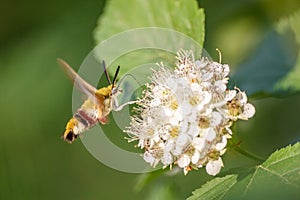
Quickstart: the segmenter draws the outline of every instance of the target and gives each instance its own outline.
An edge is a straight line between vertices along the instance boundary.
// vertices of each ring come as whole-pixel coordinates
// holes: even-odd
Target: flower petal
[[[189,156],[184,154],[184,155],[179,158],[177,162],[178,166],[181,168],[187,167],[190,163],[190,157]]]
[[[208,174],[214,176],[218,174],[223,166],[223,163],[221,157],[220,159],[220,156],[218,160],[210,160],[206,165],[206,170]]]

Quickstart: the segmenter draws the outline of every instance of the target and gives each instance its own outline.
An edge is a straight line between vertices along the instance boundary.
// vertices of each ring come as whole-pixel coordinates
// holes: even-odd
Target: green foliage
[[[70,146],[60,138],[64,130],[66,123],[72,115],[72,84],[55,60],[59,57],[65,59],[74,69],[78,68],[93,45],[93,40],[91,36],[95,21],[100,13],[102,5],[98,1],[80,2],[63,1],[37,2],[31,0],[23,4],[21,10],[27,14],[24,18],[30,17],[39,21],[40,24],[33,29],[16,32],[16,28],[4,30],[7,32],[11,31],[9,39],[1,36],[1,41],[6,40],[6,47],[0,46],[0,89],[1,93],[0,104],[1,112],[0,169],[1,174],[0,185],[1,189],[0,199],[98,199],[104,198],[109,199],[138,199],[134,193],[128,194],[132,186],[125,180],[133,180],[136,175],[122,174],[106,167],[90,156],[79,140]],[[2,6],[11,6],[4,15],[9,19],[10,13],[14,16],[20,13],[11,11],[16,9],[16,2],[5,2]],[[25,26],[20,15],[16,20],[20,20],[22,24],[14,23],[10,25],[13,27]],[[115,187],[119,188],[118,193],[110,191]],[[48,17],[46,9],[53,13]],[[28,26],[32,25],[31,21],[26,20]]]
[[[204,13],[203,9],[199,9],[196,0],[166,0],[162,1],[160,0],[144,1],[136,0],[120,1],[112,0],[114,1],[109,1],[104,13],[99,19],[97,27],[94,34],[97,43],[99,43],[113,35],[130,29],[146,27],[158,27],[174,29],[183,33],[194,39],[201,45],[203,45],[204,39]]]
[[[216,178],[210,181],[205,184],[199,189],[198,189],[193,192],[193,196],[189,197],[188,200],[208,199],[222,199],[224,196],[237,181],[237,175],[227,175],[227,176],[220,178]]]
[[[299,91],[300,89],[300,22],[299,24],[300,18],[300,10],[298,10],[298,11],[290,16],[290,17],[282,19],[278,24],[278,28],[277,28],[279,32],[284,34],[285,33],[290,31],[294,34],[290,37],[295,37],[295,45],[296,43],[298,48],[297,51],[298,51],[297,60],[295,64],[293,69],[281,80],[277,83],[276,88],[276,89],[281,90],[286,90]]]
[[[158,0],[147,1],[133,0],[128,1],[109,1],[106,7],[103,15],[99,18],[98,25],[94,32],[94,37],[97,44],[103,42],[116,34],[123,33],[126,31],[136,29],[133,33],[128,32],[119,43],[113,44],[102,50],[96,50],[96,56],[100,59],[107,59],[109,64],[112,60],[114,65],[121,65],[121,75],[129,71],[136,66],[147,63],[154,63],[164,61],[172,63],[174,60],[174,53],[183,46],[178,46],[179,41],[170,36],[163,37],[166,30],[178,31],[193,39],[202,48],[204,41],[204,9],[199,9],[196,0],[166,0],[162,1]],[[153,32],[142,29],[153,27],[164,28]],[[170,52],[164,51],[169,49],[173,49],[172,56],[170,56]],[[116,54],[118,58],[109,58],[112,54]],[[127,51],[122,51],[125,49],[130,49]],[[166,42],[166,45],[161,45]],[[139,74],[138,76],[143,76]]]
[[[258,96],[263,96],[260,94],[266,94],[274,96],[290,94],[292,92],[299,91],[300,87],[299,86],[300,68],[299,64],[300,57],[298,54],[300,46],[299,40],[300,36],[300,29],[299,25],[300,15],[300,10],[290,17],[282,20],[277,24],[277,28],[273,27],[266,36],[265,38],[257,48],[254,54],[250,56],[244,63],[240,65],[233,77],[233,81],[250,94],[255,94]]]
[[[155,1],[143,1],[131,0],[126,2],[118,1],[112,1],[108,2],[104,13],[99,19],[97,28],[95,29],[94,36],[97,44],[102,42],[115,34],[131,29],[145,27],[160,27],[173,29],[181,32],[196,40],[202,47],[204,40],[204,14],[202,9],[198,9],[195,1]],[[295,69],[298,46],[296,45],[295,40],[299,37],[296,28],[296,23],[290,19],[293,28],[289,28],[282,31],[272,25],[265,37],[255,49],[253,54],[247,57],[243,64],[239,65],[233,76],[234,83],[230,83],[231,86],[236,84],[249,94],[260,96],[263,94],[274,96],[290,93],[277,86],[290,73]],[[265,192],[273,189],[272,186],[266,188],[264,183],[279,183],[273,187],[281,189],[279,194],[295,194],[294,185],[291,187],[278,176],[274,175],[272,172],[278,173],[276,170],[272,171],[273,164],[269,166],[268,163],[278,153],[274,153],[266,162],[251,170],[244,170],[240,173],[226,176],[222,178],[216,178],[205,184],[202,188],[197,190],[194,195],[189,199],[218,199],[251,198],[257,195],[265,195],[269,197]],[[162,61],[161,52],[157,52],[153,50],[144,50],[144,52],[133,52],[121,56],[113,63],[122,65],[122,74],[129,70],[134,66],[140,63]],[[154,186],[155,190],[160,192],[150,191],[148,198],[173,198],[175,191],[170,190],[168,182],[164,182],[164,185]],[[158,182],[154,180],[159,178],[157,173],[153,173],[141,176],[136,186],[136,190],[142,190],[147,186]],[[274,197],[278,197],[275,193],[271,193]],[[285,165],[285,162],[281,161],[280,164]],[[291,81],[295,86],[296,82]],[[127,9],[129,4],[131,9]],[[154,61],[153,57],[158,58]],[[148,55],[156,55],[151,57]],[[267,190],[259,190],[263,188]]]
[[[17,7],[13,1],[4,3],[0,9],[4,17],[1,20],[0,74],[1,136],[0,145],[1,153],[0,160],[1,164],[0,199],[163,199],[182,199],[190,195],[192,190],[201,186],[190,199],[259,199],[296,199],[299,195],[299,144],[289,146],[274,153],[262,164],[250,169],[255,164],[233,150],[226,152],[224,159],[223,177],[212,179],[203,169],[190,172],[187,176],[171,171],[171,175],[161,171],[141,176],[137,182],[137,175],[122,173],[105,166],[90,156],[79,140],[71,145],[65,144],[60,138],[66,122],[72,116],[71,99],[72,86],[55,61],[57,57],[65,58],[76,70],[94,45],[91,37],[97,18],[99,23],[93,35],[98,44],[115,34],[129,29],[155,26],[177,30],[191,37],[202,46],[204,42],[204,11],[207,19],[205,29],[206,33],[205,46],[214,55],[216,46],[221,49],[224,61],[237,71],[232,75],[235,83],[248,93],[260,95],[291,94],[299,90],[300,56],[299,12],[293,13],[299,6],[299,0],[290,0],[280,3],[272,1],[200,1],[200,10],[196,1],[190,0],[139,1],[135,0],[123,1],[113,0],[99,3],[98,0],[81,3],[74,2],[69,0],[41,2],[31,0]],[[300,96],[294,95],[280,99],[266,98],[256,101],[250,100],[256,107],[257,115],[247,123],[237,123],[234,137],[237,144],[241,140],[241,147],[261,156],[267,155],[276,148],[299,141],[299,128]],[[134,59],[141,54],[132,52],[115,61],[114,69],[120,63],[123,74],[139,61]],[[106,126],[109,138],[125,150],[128,145],[113,122]],[[155,52],[161,62],[160,52],[145,50],[142,60],[154,61],[147,55]],[[133,192],[134,184],[140,193]],[[99,17],[103,8],[105,12]],[[117,48],[122,49],[121,43]],[[233,170],[239,168],[239,172]]]
[[[270,198],[277,199],[284,198],[295,199],[299,198],[300,179],[299,175],[300,171],[300,142],[292,146],[290,145],[275,152],[263,163],[255,167],[255,168],[248,176],[236,174],[230,175],[220,178],[216,178],[205,184],[199,189],[193,192],[193,196],[189,197],[188,200],[199,199],[272,199]]]

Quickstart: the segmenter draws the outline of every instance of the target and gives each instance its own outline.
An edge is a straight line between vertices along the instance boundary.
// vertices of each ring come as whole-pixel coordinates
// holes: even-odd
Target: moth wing
[[[58,59],[58,61],[61,66],[64,70],[68,76],[74,84],[76,88],[91,100],[94,104],[99,106],[103,106],[103,101],[105,98],[105,96],[98,93],[97,94],[97,89],[88,83],[77,74],[70,65],[63,60],[62,59]]]

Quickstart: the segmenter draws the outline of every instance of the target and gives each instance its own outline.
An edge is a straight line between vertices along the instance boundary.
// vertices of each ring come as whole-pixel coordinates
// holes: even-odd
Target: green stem
[[[233,148],[234,150],[241,154],[245,156],[253,159],[259,162],[262,162],[266,160],[261,157],[247,151],[241,148],[240,146],[235,146],[237,147]]]

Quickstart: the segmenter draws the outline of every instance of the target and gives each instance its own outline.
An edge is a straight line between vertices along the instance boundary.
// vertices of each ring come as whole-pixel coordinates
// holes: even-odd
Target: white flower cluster
[[[188,51],[180,50],[177,55],[177,61],[175,70],[170,70],[161,63],[158,70],[154,72],[150,79],[151,83],[146,85],[147,89],[143,93],[143,98],[138,100],[137,114],[132,117],[130,125],[125,131],[130,135],[129,141],[138,140],[138,146],[146,151],[143,155],[144,160],[154,167],[161,161],[164,167],[175,165],[184,169],[184,174],[193,169],[197,169],[205,166],[208,174],[215,175],[219,173],[223,164],[221,157],[226,151],[227,140],[231,138],[232,132],[230,128],[235,120],[241,119],[246,120],[254,115],[255,111],[254,106],[247,102],[247,96],[237,88],[233,90],[227,90],[228,76],[230,70],[228,65],[211,61],[206,58],[198,60],[194,60],[193,51]]]

